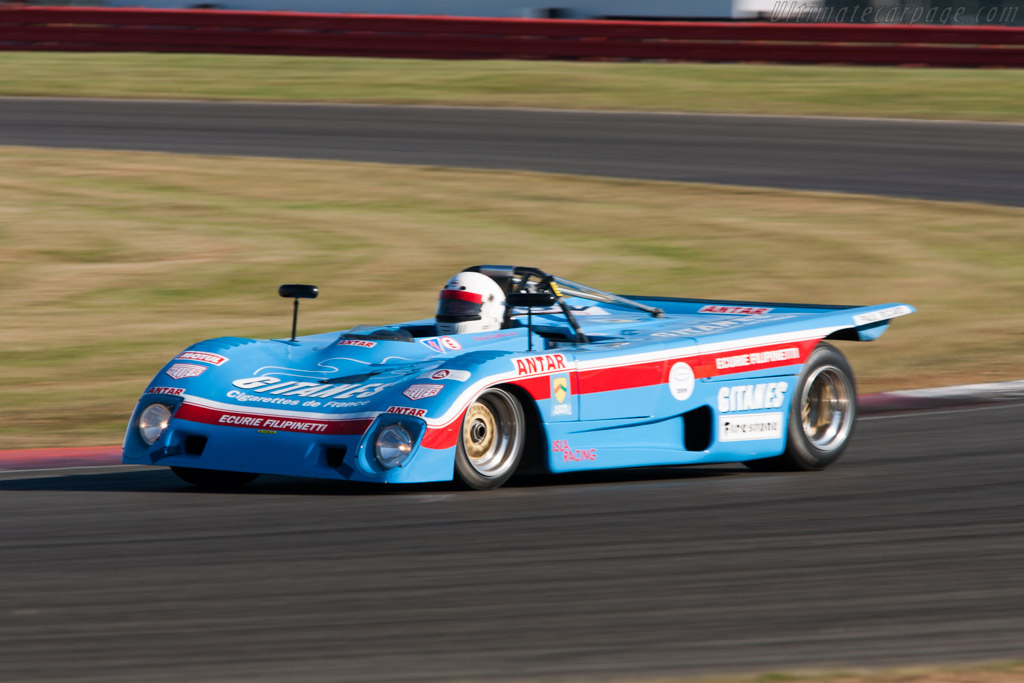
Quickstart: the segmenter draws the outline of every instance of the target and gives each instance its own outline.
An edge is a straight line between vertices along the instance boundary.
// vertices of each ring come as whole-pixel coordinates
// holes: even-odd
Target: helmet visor
[[[480,319],[483,297],[479,294],[467,291],[446,289],[441,291],[436,314],[437,320],[444,322],[459,322]]]

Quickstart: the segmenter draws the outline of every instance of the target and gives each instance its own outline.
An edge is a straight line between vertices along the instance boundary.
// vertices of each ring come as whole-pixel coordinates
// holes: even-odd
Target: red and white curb
[[[22,471],[42,469],[56,469],[82,467],[112,466],[121,464],[121,446],[104,446],[99,447],[29,449],[7,450],[0,451],[0,473],[8,471]]]
[[[867,415],[946,408],[962,407],[1011,402],[1024,402],[1024,379],[1005,382],[973,384],[862,395],[857,399],[861,415]],[[121,465],[121,446],[101,446],[97,447],[0,450],[0,472],[111,466]]]
[[[857,398],[861,416],[882,413],[962,407],[1019,401],[1024,401],[1024,379],[1005,382],[972,384],[863,395]]]

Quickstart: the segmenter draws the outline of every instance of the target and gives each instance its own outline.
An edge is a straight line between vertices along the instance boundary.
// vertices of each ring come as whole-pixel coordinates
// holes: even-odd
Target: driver
[[[464,271],[457,274],[446,283],[440,293],[436,315],[436,326],[439,334],[452,334],[475,333],[498,330],[502,326],[505,310],[505,295],[503,290],[492,278],[477,272]]]

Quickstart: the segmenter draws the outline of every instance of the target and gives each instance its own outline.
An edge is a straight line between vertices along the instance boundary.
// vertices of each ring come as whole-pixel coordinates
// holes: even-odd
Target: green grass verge
[[[1024,121],[1024,70],[940,69],[915,68],[717,64],[418,60],[217,55],[91,54],[28,52],[0,52],[0,91],[1,95],[252,100],[541,107],[545,108],[886,117],[1004,121]]]
[[[920,308],[875,344],[844,344],[865,391],[1016,378],[1024,364],[1024,318],[1017,314],[1024,292],[1024,209],[1006,207],[526,173],[289,160],[0,147],[0,289],[6,293],[0,339],[0,406],[0,448],[117,443],[138,393],[166,359],[196,340],[223,335],[279,337],[289,328],[290,305],[275,295],[280,282],[313,282],[321,287],[321,298],[304,306],[300,327],[306,333],[431,316],[443,281],[466,264],[497,262],[532,265],[613,291],[675,296],[838,303],[909,302]]]

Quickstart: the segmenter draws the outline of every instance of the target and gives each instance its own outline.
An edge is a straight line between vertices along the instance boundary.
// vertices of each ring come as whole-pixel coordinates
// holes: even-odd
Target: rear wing
[[[900,303],[890,303],[867,306],[810,304],[659,297],[631,296],[629,299],[662,308],[668,315],[684,315],[707,316],[710,321],[749,316],[764,316],[765,322],[776,322],[786,319],[812,322],[816,328],[835,327],[825,339],[860,341],[871,341],[876,339],[886,330],[893,319],[914,313],[916,309],[912,306]]]

